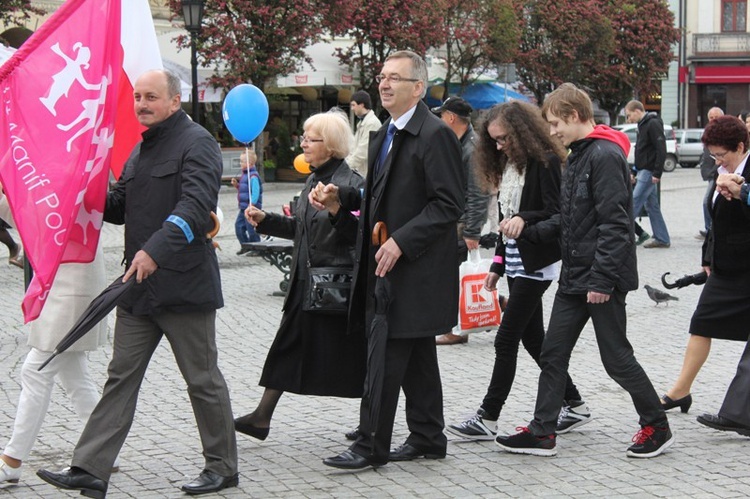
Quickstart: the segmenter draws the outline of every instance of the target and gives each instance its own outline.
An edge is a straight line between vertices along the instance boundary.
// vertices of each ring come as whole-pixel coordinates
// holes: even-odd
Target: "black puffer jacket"
[[[533,242],[547,241],[556,236],[560,238],[562,257],[562,267],[559,284],[559,291],[571,294],[584,294],[590,291],[611,294],[613,290],[626,291],[637,289],[638,285],[637,263],[634,240],[630,175],[622,145],[622,137],[607,127],[598,126],[588,138],[572,143],[567,167],[563,174],[560,201],[560,213],[525,230],[521,236]]]

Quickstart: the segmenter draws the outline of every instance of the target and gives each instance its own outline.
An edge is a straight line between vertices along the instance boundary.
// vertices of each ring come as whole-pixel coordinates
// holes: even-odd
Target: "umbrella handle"
[[[380,221],[375,224],[372,232],[371,241],[374,246],[380,246],[386,242],[388,238],[388,234],[386,226],[384,222]]]
[[[672,289],[678,287],[678,283],[671,284],[667,283],[666,276],[670,274],[670,272],[667,272],[662,275],[661,279],[663,286],[667,289]]]
[[[218,234],[218,233],[220,229],[220,222],[218,216],[212,210],[210,213],[210,217],[214,224],[214,225],[213,229],[209,231],[206,235],[206,239],[211,239]]]

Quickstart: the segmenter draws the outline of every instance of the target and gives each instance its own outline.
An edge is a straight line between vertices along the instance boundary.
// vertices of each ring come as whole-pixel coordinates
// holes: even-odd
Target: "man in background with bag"
[[[465,204],[465,211],[458,223],[459,253],[460,262],[467,260],[467,251],[478,251],[481,231],[487,219],[489,201],[490,195],[483,191],[472,164],[472,155],[475,149],[476,135],[470,120],[473,109],[470,104],[460,97],[448,97],[441,106],[432,108],[432,112],[439,116],[451,129],[456,135],[460,142],[462,149],[462,171],[466,187]],[[468,342],[468,334],[456,334],[449,332],[436,337],[436,345],[448,345]]]

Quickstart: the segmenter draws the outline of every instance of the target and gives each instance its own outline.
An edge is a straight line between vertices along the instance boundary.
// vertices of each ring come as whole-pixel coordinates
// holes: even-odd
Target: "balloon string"
[[[252,184],[249,170],[250,166],[249,153],[250,152],[249,143],[246,143],[245,148],[245,153],[247,165],[247,176],[249,200],[249,206],[253,206],[252,195]]]

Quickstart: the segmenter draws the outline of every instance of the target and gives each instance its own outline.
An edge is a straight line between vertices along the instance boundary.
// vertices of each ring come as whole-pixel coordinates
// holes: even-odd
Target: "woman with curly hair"
[[[475,167],[488,188],[499,187],[500,230],[503,236],[498,243],[495,256],[484,284],[487,289],[494,290],[500,277],[505,274],[508,282],[509,294],[502,321],[495,339],[495,363],[485,397],[475,416],[459,423],[448,425],[448,431],[463,438],[474,440],[494,440],[497,420],[514,381],[520,341],[538,365],[545,332],[543,318],[542,296],[559,273],[560,247],[557,241],[534,245],[518,237],[523,228],[547,219],[558,212],[561,170],[567,152],[558,140],[550,136],[549,129],[538,108],[528,103],[515,101],[497,105],[490,109],[478,129],[478,142],[473,156]],[[558,419],[557,434],[565,433],[590,421],[592,417],[571,379],[567,378],[565,404]]]

